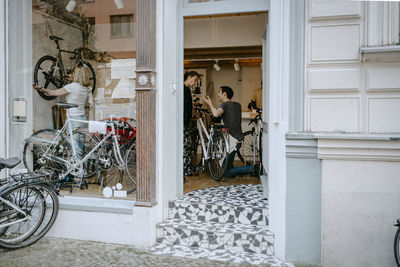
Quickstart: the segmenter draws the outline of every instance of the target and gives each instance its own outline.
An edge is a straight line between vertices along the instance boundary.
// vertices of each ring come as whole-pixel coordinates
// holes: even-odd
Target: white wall
[[[394,28],[398,28],[398,12],[390,17],[384,15],[372,17],[371,13],[376,7],[377,11],[383,3],[375,4],[365,2],[343,1],[328,1],[313,0],[306,2],[306,53],[305,116],[305,130],[313,132],[343,132],[366,133],[400,133],[400,121],[396,115],[400,110],[400,52],[389,55],[384,53],[370,55],[360,54],[360,47],[368,45],[369,39],[373,33],[373,29],[366,26],[374,23],[386,22],[383,27],[385,31]],[[369,13],[362,12],[368,7]],[[389,4],[396,8],[397,4]]]
[[[262,15],[222,17],[210,18],[185,19],[184,24],[184,33],[185,37],[184,46],[186,48],[213,47],[236,46],[245,46],[262,45],[262,37],[264,30],[266,15]]]
[[[399,176],[400,162],[364,161],[323,160],[322,192],[323,196],[323,266],[395,266],[393,251],[393,242],[396,229],[393,225],[400,214],[400,181]]]

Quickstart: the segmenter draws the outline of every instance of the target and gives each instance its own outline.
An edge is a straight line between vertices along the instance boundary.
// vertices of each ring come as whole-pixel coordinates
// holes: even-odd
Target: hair
[[[226,93],[228,99],[232,99],[232,98],[234,94],[233,89],[231,87],[227,86],[221,86],[220,88],[222,92],[222,93]]]
[[[193,77],[196,76],[200,77],[199,73],[198,73],[195,71],[188,71],[190,72],[186,72],[184,75],[184,81],[186,81],[189,77]]]
[[[72,69],[73,77],[74,77],[73,82],[76,82],[86,87],[90,85],[90,82],[88,78],[89,77],[88,73],[85,73],[85,69],[83,66],[77,65],[79,66],[74,67],[73,71]]]

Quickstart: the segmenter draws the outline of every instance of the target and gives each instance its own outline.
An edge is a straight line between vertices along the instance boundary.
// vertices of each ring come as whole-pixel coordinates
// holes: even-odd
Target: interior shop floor
[[[232,185],[245,184],[261,184],[259,177],[244,176],[240,176],[232,178],[224,178],[219,181],[214,181],[207,170],[206,170],[197,175],[189,176],[184,183],[184,194],[199,189],[212,187]],[[100,184],[96,184],[96,179],[95,177],[89,180],[88,188],[86,189],[73,188],[72,192],[71,194],[68,188],[62,188],[60,193],[65,196],[95,197],[96,198],[105,198],[103,195],[103,188]],[[128,194],[126,198],[112,198],[119,199],[123,199],[136,200],[136,192],[132,192],[134,193]]]

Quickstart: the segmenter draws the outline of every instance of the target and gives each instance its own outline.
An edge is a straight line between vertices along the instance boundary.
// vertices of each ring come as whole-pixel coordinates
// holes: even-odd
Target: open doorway
[[[229,86],[233,91],[232,101],[239,103],[241,107],[241,131],[246,134],[240,149],[240,155],[235,155],[233,167],[246,166],[259,166],[262,159],[262,152],[261,137],[257,139],[256,134],[262,135],[262,130],[257,127],[256,117],[260,118],[259,123],[260,127],[263,107],[262,95],[265,91],[262,86],[263,72],[262,62],[263,54],[263,38],[268,17],[266,12],[252,12],[248,13],[241,13],[185,17],[184,22],[184,73],[190,73],[194,70],[198,75],[198,79],[191,88],[192,103],[194,108],[193,117],[190,124],[191,135],[190,140],[191,150],[187,152],[188,146],[186,142],[184,146],[184,155],[191,154],[190,163],[193,167],[191,176],[186,167],[188,159],[184,159],[185,180],[183,188],[185,193],[204,188],[243,184],[261,184],[259,177],[263,170],[255,170],[232,177],[213,178],[212,164],[206,158],[205,153],[210,153],[207,149],[207,137],[206,130],[209,134],[212,125],[219,125],[212,118],[210,106],[206,104],[204,98],[209,95],[214,107],[218,108],[221,104],[218,94],[221,86]],[[220,166],[224,166],[224,162],[220,160]],[[249,135],[252,130],[253,134]]]

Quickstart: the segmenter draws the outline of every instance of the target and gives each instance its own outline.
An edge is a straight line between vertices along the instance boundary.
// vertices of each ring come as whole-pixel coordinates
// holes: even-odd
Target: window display
[[[136,106],[135,93],[136,43],[134,31],[135,27],[134,21],[136,5],[136,1],[108,0],[97,1],[91,0],[34,0],[30,3],[23,1],[24,8],[32,11],[31,31],[32,79],[34,85],[32,91],[32,133],[26,137],[23,149],[23,163],[29,171],[45,169],[50,170],[55,178],[62,181],[61,189],[67,194],[74,196],[86,196],[106,198],[135,199],[136,183]]]

